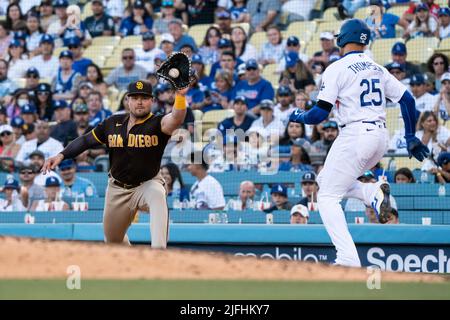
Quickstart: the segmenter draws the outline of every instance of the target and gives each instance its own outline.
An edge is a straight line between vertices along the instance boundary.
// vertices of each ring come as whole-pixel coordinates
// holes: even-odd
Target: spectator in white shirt
[[[277,26],[273,25],[267,28],[266,34],[268,41],[264,43],[260,51],[258,62],[263,65],[272,64],[280,63],[279,62],[284,59],[284,54],[285,42],[283,39],[280,29]]]
[[[15,39],[11,41],[8,50],[9,58],[8,67],[9,65],[8,72],[8,78],[13,79],[19,79],[24,77],[27,70],[30,66],[30,61],[27,56],[24,52],[24,46],[20,40]]]
[[[191,164],[188,165],[188,170],[197,180],[190,189],[190,199],[194,199],[196,209],[203,209],[222,210],[225,206],[225,200],[222,187],[218,181],[207,173],[208,165],[203,157],[203,152],[196,152],[191,154]]]
[[[37,68],[41,77],[41,78],[45,78],[51,80],[56,77],[59,66],[59,61],[57,57],[53,56],[54,46],[54,41],[53,37],[45,33],[41,38],[39,47],[41,51],[41,55],[36,56],[31,59],[31,65]]]
[[[253,45],[249,43],[247,34],[243,28],[239,26],[232,28],[231,36],[231,40],[233,45],[233,50],[235,54],[236,58],[240,58],[244,62],[251,59],[257,59],[258,55],[257,51]]]
[[[14,212],[21,211],[27,211],[22,201],[22,196],[27,197],[27,192],[25,191],[23,195],[19,195],[20,189],[19,182],[12,177],[7,178],[1,191],[5,194],[5,199],[0,199],[0,211],[7,212],[16,211]]]
[[[42,31],[40,27],[39,14],[31,12],[27,14],[27,18],[26,22],[27,28],[26,45],[27,49],[30,54],[30,56],[34,56],[39,54],[39,45],[42,35]]]
[[[442,120],[446,121],[450,119],[450,73],[447,72],[442,75],[441,80],[442,85],[441,86],[440,92],[438,96],[438,98],[434,107],[434,112],[435,114],[440,116]]]
[[[261,117],[254,121],[250,127],[249,131],[258,131],[265,140],[270,139],[271,144],[272,144],[278,141],[280,136],[284,133],[285,127],[280,119],[276,118],[274,115],[274,103],[270,100],[266,99],[260,102],[260,109]]]
[[[450,36],[450,10],[448,7],[444,7],[440,9],[438,13],[439,19],[439,24],[438,22],[439,28],[439,37],[441,40],[446,38]]]
[[[45,186],[45,182],[47,178],[52,177],[56,178],[61,182],[62,180],[58,174],[54,171],[52,170],[43,175],[40,171],[45,161],[45,157],[43,152],[39,150],[36,150],[31,153],[29,157],[30,161],[30,165],[36,168],[39,173],[39,174],[35,176],[35,178],[34,183],[37,185],[42,187]]]
[[[148,73],[154,72],[155,68],[154,62],[155,58],[158,54],[163,54],[162,50],[156,47],[155,36],[153,32],[149,31],[142,35],[142,48],[135,49],[136,64],[140,65],[145,68]]]
[[[28,164],[30,159],[29,158],[31,153],[36,150],[41,150],[44,154],[45,158],[48,158],[54,156],[63,150],[63,145],[58,141],[50,137],[50,132],[48,123],[44,121],[38,121],[36,125],[36,134],[37,138],[31,140],[24,143],[23,144],[15,160]]]
[[[410,85],[412,92],[416,102],[416,108],[419,112],[430,111],[434,108],[438,96],[434,96],[427,92],[425,77],[421,74],[416,74],[411,77]]]
[[[277,91],[277,96],[276,96],[278,103],[275,107],[274,112],[274,117],[282,121],[284,126],[287,126],[290,114],[295,110],[294,106],[292,105],[293,97],[292,92],[288,86],[280,86]]]

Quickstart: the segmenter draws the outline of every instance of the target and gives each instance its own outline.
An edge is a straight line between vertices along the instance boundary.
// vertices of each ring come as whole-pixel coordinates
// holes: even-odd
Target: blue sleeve
[[[128,18],[124,20],[123,20],[121,24],[119,29],[122,34],[123,32],[124,36],[128,36],[131,28],[129,28],[129,20]]]
[[[417,118],[417,111],[415,107],[415,101],[412,95],[406,90],[399,102],[401,109],[401,111],[405,126],[405,137],[411,137],[415,135],[415,130]]]
[[[385,16],[386,16],[385,19],[387,25],[396,25],[400,19],[397,15],[391,14],[390,13],[386,13]]]
[[[149,29],[152,29],[153,23],[153,19],[149,17],[147,18],[146,18],[144,22],[145,26]]]
[[[199,91],[195,92],[192,98],[193,98],[193,102],[196,103],[202,102],[205,98],[204,93],[202,91],[198,90]]]
[[[260,96],[260,101],[267,99],[273,100],[274,98],[274,90],[270,82],[266,81],[262,89]]]
[[[314,107],[307,111],[306,112],[302,112],[302,111],[298,109],[293,112],[290,116],[289,121],[300,123],[309,124],[318,124],[327,119],[328,116],[330,112],[316,105]]]

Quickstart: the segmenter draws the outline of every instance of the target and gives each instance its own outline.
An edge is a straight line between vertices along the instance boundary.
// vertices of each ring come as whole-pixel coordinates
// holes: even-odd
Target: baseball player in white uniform
[[[290,121],[316,125],[326,119],[332,109],[342,131],[330,149],[323,168],[318,177],[319,190],[318,195],[318,206],[323,223],[337,251],[337,258],[335,264],[356,267],[361,266],[357,250],[348,229],[344,213],[340,205],[342,198],[356,198],[373,207],[380,222],[386,223],[391,211],[389,183],[382,181],[366,184],[356,181],[358,177],[378,163],[388,149],[388,131],[386,127],[386,115],[385,111],[386,99],[400,104],[405,126],[405,135],[409,155],[421,161],[428,155],[429,151],[415,136],[416,113],[414,99],[403,84],[396,79],[383,67],[376,63],[363,52],[370,39],[370,30],[362,20],[352,19],[344,23],[337,38],[337,45],[342,48],[343,57],[329,66],[322,76],[322,85],[317,98],[318,102],[313,108],[306,112],[298,109],[291,114]]]

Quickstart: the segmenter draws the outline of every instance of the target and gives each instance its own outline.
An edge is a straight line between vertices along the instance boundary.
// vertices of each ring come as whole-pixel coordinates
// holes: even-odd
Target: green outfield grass
[[[413,283],[382,283],[380,290],[368,290],[365,283],[347,282],[294,282],[272,281],[198,281],[184,280],[180,281],[170,280],[129,280],[125,281],[113,280],[82,280],[80,290],[67,290],[65,280],[0,280],[0,299],[162,299],[166,300],[179,299],[197,299],[201,300],[214,299],[450,299],[450,283],[435,284]]]

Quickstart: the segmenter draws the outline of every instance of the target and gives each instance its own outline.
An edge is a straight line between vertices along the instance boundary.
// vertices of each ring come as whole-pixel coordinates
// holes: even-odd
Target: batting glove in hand
[[[292,122],[300,123],[304,123],[304,117],[305,111],[298,109],[296,109],[296,110],[292,112],[289,118],[289,121]]]
[[[196,78],[195,71],[192,69],[191,62],[186,54],[182,52],[175,52],[169,56],[167,60],[162,63],[160,67],[156,72],[157,76],[163,78],[172,84],[172,85],[176,90],[180,90],[188,87]],[[174,72],[176,76],[172,76],[174,75],[173,70],[171,73],[172,68],[178,70],[178,72]]]
[[[409,154],[409,158],[415,157],[418,161],[422,161],[429,156],[430,152],[428,148],[417,138],[417,137],[414,136],[410,137],[404,137],[406,138],[408,154]]]

